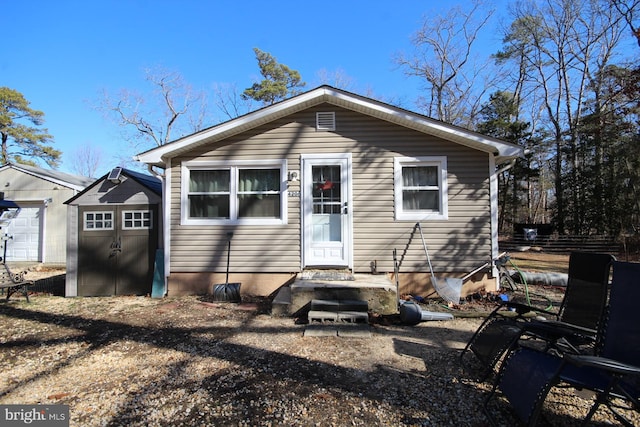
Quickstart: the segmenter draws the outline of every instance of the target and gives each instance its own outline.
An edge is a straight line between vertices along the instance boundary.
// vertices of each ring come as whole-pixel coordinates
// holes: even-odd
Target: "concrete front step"
[[[368,322],[369,318],[368,312],[352,311],[340,311],[336,312],[332,311],[310,310],[308,313],[308,319],[310,323],[317,322],[350,322],[348,323]]]
[[[305,316],[311,308],[311,300],[342,301],[363,301],[367,303],[368,310],[378,314],[385,315],[397,313],[398,299],[396,288],[387,275],[356,274],[353,274],[353,280],[322,280],[297,278],[290,286],[282,288],[273,300],[272,307],[272,314],[276,316]],[[350,312],[359,310],[346,310]]]
[[[367,301],[359,300],[329,300],[313,299],[310,303],[310,311],[323,311],[340,312],[347,311],[368,312],[368,305]]]
[[[369,338],[372,336],[371,327],[367,324],[358,323],[356,324],[316,324],[318,323],[306,326],[303,334],[304,337],[331,337],[354,338]]]

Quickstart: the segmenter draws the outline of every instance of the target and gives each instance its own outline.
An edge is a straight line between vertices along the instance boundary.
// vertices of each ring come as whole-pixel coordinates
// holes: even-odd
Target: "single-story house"
[[[162,219],[161,215],[162,183],[158,178],[121,167],[115,167],[84,190],[65,202],[68,207],[68,229],[65,296],[151,295],[152,291],[157,252],[162,246]]]
[[[8,227],[1,229],[0,233],[8,235],[7,246],[7,261],[28,261],[63,264],[66,262],[66,220],[67,208],[63,203],[88,186],[93,180],[87,177],[75,175],[28,165],[8,163],[0,167],[0,189],[6,199],[16,202],[20,208],[18,215],[10,221]]]
[[[460,277],[498,256],[497,223],[497,180],[500,166],[509,164],[524,153],[518,146],[448,124],[382,102],[328,86],[323,86],[137,155],[136,159],[155,171],[161,171],[165,186],[163,211],[165,219],[164,269],[167,295],[207,293],[212,283],[226,282],[228,236],[232,236],[229,266],[230,282],[241,282],[243,292],[267,295],[307,269],[344,269],[356,273],[394,273],[394,248],[402,258],[400,291],[420,294],[430,285],[429,263],[415,226],[419,221],[436,275]],[[478,280],[495,288],[497,280],[490,271]]]

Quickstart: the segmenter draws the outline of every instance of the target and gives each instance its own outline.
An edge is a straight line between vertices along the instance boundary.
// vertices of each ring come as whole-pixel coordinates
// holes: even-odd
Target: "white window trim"
[[[274,159],[276,160],[232,161],[207,161],[195,160],[183,162],[181,168],[181,187],[180,204],[181,225],[278,225],[287,224],[287,208],[288,204],[287,193],[287,159]],[[238,168],[252,168],[279,168],[281,174],[280,184],[281,218],[276,219],[268,218],[237,218],[237,204],[234,196],[237,196],[236,179],[236,172]],[[188,199],[190,170],[206,170],[209,169],[231,169],[231,183],[230,212],[232,219],[189,218],[189,203]]]
[[[423,157],[398,157],[394,158],[394,194],[395,216],[395,220],[410,220],[414,221],[425,220],[448,220],[448,195],[447,172],[447,160],[446,156],[427,156]],[[424,211],[404,211],[402,201],[402,193],[403,187],[402,182],[402,168],[406,165],[414,165],[434,166],[438,167],[438,184],[440,199],[440,212]]]
[[[115,219],[114,211],[85,211],[83,215],[83,231],[91,232],[98,231],[110,230],[114,230],[116,218]],[[93,228],[87,228],[87,214],[111,214],[111,227]],[[104,219],[99,221],[104,223]],[[91,221],[95,221],[95,219]]]
[[[153,215],[151,210],[140,209],[138,210],[122,210],[122,230],[149,230],[153,229]],[[149,214],[149,226],[138,226],[140,227],[135,226],[127,227],[124,222],[126,221],[125,216],[128,212],[133,214],[138,213],[145,213]],[[132,217],[131,221],[135,223],[136,219]],[[144,218],[143,218],[138,221],[144,221]]]

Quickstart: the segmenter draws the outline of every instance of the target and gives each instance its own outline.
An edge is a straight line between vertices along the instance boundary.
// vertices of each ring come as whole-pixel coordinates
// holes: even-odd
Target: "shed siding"
[[[233,231],[229,268],[233,272],[260,272],[267,273],[299,271],[301,263],[300,228],[300,197],[288,197],[288,224],[272,226],[201,226],[180,224],[181,162],[191,160],[231,160],[286,159],[290,170],[301,170],[300,159],[301,154],[352,153],[352,196],[354,271],[369,272],[371,263],[376,262],[378,271],[393,271],[392,250],[397,247],[399,257],[407,248],[401,271],[425,271],[428,267],[419,233],[410,237],[416,221],[396,221],[394,217],[394,157],[447,156],[449,221],[423,221],[422,225],[434,269],[443,272],[465,272],[489,260],[491,255],[489,180],[489,155],[478,151],[374,118],[330,105],[320,105],[214,144],[206,145],[172,161],[171,181],[171,272],[223,271],[226,267],[226,232]],[[317,111],[336,111],[336,132],[316,131],[315,120]],[[300,191],[300,182],[290,182],[289,191]]]

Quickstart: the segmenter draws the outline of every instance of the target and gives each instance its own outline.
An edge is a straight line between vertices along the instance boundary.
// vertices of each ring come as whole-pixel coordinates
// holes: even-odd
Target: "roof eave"
[[[324,102],[326,88],[320,88],[283,101],[213,127],[201,131],[172,142],[168,145],[162,146],[134,156],[135,160],[158,167],[164,167],[167,159],[205,143],[214,142],[246,131],[294,113]]]
[[[280,118],[325,102],[342,107],[409,128],[485,152],[495,154],[497,164],[503,163],[517,157],[523,156],[524,151],[518,146],[442,122],[380,102],[325,86],[316,89],[219,125],[212,127],[162,146],[137,155],[133,159],[154,166],[164,168],[168,159],[206,143],[214,142],[243,132]]]

